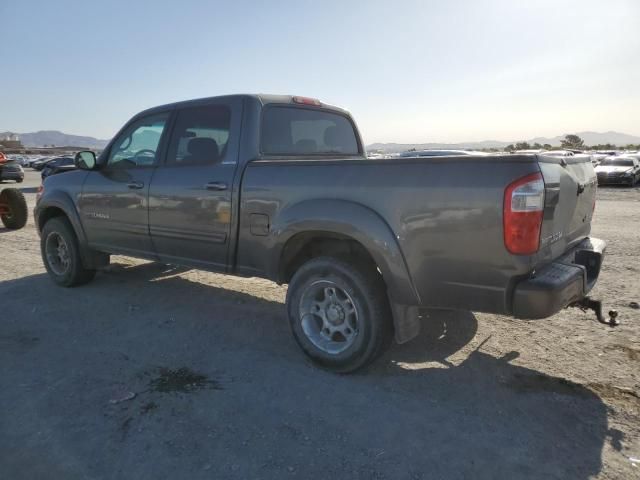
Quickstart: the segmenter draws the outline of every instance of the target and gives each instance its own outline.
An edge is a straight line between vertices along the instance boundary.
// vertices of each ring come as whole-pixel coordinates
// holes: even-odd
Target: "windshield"
[[[616,166],[633,167],[633,160],[631,159],[623,159],[615,158],[613,159],[605,159],[601,162],[600,166]]]

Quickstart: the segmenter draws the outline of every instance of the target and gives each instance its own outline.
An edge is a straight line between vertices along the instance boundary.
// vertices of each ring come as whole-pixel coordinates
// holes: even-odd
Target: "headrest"
[[[344,135],[342,131],[336,126],[331,126],[326,129],[324,135],[324,141],[325,145],[333,147],[342,145],[344,143],[343,139]]]
[[[200,137],[191,139],[188,144],[188,151],[192,156],[201,158],[205,157],[209,160],[213,161],[217,161],[219,154],[219,150],[217,142],[213,139]]]
[[[295,147],[296,152],[307,153],[314,153],[318,150],[316,141],[312,139],[301,139],[296,142]]]

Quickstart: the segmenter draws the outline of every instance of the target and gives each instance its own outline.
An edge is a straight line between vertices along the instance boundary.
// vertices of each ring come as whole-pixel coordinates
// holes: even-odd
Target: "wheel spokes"
[[[300,302],[300,318],[302,323],[303,331],[307,337],[314,345],[327,353],[334,354],[340,353],[350,347],[358,333],[358,313],[352,298],[345,290],[333,282],[322,280],[310,285],[302,296]]]
[[[71,263],[70,255],[64,238],[57,233],[53,232],[49,236],[46,241],[45,251],[48,263],[51,268],[57,275],[65,274]]]

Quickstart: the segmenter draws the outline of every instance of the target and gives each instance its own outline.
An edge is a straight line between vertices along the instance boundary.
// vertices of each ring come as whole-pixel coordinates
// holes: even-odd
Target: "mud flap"
[[[391,304],[393,316],[395,335],[395,339],[398,344],[406,343],[414,338],[420,333],[421,325],[420,307],[397,304],[392,302]]]

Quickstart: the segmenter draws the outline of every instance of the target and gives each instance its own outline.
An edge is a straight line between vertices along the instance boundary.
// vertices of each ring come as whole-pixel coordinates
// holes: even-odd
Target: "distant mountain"
[[[371,151],[376,150],[386,153],[395,153],[404,151],[415,148],[416,150],[427,149],[471,149],[494,148],[503,148],[510,144],[514,144],[522,140],[507,141],[490,140],[475,142],[447,143],[422,143],[410,144],[388,143],[375,143],[367,146],[367,150]],[[630,144],[640,144],[640,137],[622,133],[610,131],[601,133],[585,131],[576,133],[584,140],[586,145],[611,144],[619,146],[624,146]],[[537,143],[558,146],[565,135],[554,137],[538,137],[526,140],[530,144]]]
[[[0,132],[0,138],[4,138],[8,135],[14,133],[18,135],[23,145],[27,147],[41,147],[54,145],[55,146],[67,146],[82,147],[96,149],[102,149],[107,145],[108,141],[86,136],[71,135],[58,131],[39,131],[37,132],[27,133],[5,132]]]
[[[584,131],[576,134],[581,137],[586,145],[612,144],[619,146],[624,146],[630,144],[636,144],[640,143],[640,137],[623,133],[611,131],[601,133],[597,132]],[[561,140],[564,139],[565,135],[554,137],[553,138],[539,137],[528,140],[528,144],[537,143],[543,144],[547,143],[553,145],[559,145]]]

